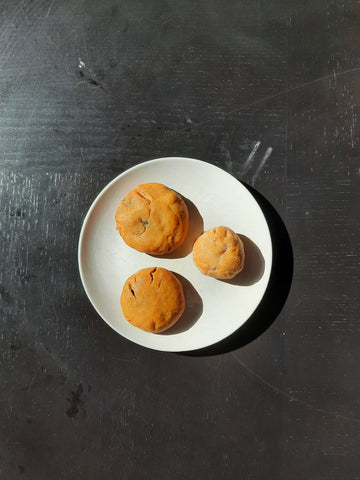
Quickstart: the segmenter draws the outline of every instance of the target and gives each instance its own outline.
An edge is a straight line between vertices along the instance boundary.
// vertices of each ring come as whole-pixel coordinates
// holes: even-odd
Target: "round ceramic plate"
[[[208,163],[194,159],[172,157],[157,159],[140,164],[124,172],[107,185],[94,201],[85,218],[80,234],[78,256],[80,275],[87,295],[100,316],[117,332],[133,342],[152,349],[167,351],[190,351],[213,345],[236,331],[249,318],[261,301],[269,281],[272,261],[272,247],[270,234],[266,220],[258,204],[247,188],[225,171]],[[115,214],[118,204],[127,193],[139,184],[151,182],[161,183],[178,192],[184,197],[190,212],[189,233],[183,245],[166,257],[157,257],[138,252],[126,245],[116,229]],[[162,334],[147,333],[131,325],[123,316],[120,304],[120,296],[125,280],[138,270],[149,267],[163,267],[177,274],[183,284],[186,300],[186,310],[176,325]],[[242,236],[245,247],[245,268],[233,281],[222,281],[202,275],[192,262],[192,244],[202,231],[221,225],[227,226]]]

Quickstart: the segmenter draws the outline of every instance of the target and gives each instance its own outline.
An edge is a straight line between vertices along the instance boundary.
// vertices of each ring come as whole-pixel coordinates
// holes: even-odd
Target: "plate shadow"
[[[200,296],[190,281],[178,273],[172,272],[179,279],[182,284],[184,292],[186,304],[184,313],[175,325],[164,332],[160,333],[160,335],[171,335],[180,333],[185,331],[192,327],[200,317],[202,313],[203,309],[203,304],[202,300]]]
[[[201,349],[189,352],[181,352],[178,354],[189,356],[207,356],[223,354],[236,350],[252,342],[266,331],[276,319],[280,313],[285,303],[289,293],[293,276],[293,252],[290,238],[284,223],[279,215],[269,201],[253,188],[245,184],[242,184],[247,188],[257,201],[260,206],[267,221],[269,228],[272,242],[273,254],[273,261],[268,285],[262,300],[250,318],[235,332],[225,339],[211,346]]]

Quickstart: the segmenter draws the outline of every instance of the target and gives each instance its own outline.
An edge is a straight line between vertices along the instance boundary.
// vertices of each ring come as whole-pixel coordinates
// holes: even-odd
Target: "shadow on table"
[[[250,186],[245,185],[258,202],[264,214],[268,224],[271,236],[273,249],[273,260],[269,283],[262,300],[256,310],[246,322],[235,332],[229,337],[214,345],[198,350],[190,352],[182,352],[181,355],[196,356],[206,356],[222,354],[238,349],[250,343],[266,331],[276,319],[283,307],[289,293],[293,275],[293,253],[290,238],[286,228],[281,218],[274,208],[263,196]]]

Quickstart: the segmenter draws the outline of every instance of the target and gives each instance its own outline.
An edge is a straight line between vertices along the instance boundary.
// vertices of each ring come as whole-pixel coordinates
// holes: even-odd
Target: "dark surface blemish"
[[[103,88],[102,84],[96,81],[95,79],[90,78],[86,80],[88,81],[87,82],[90,84],[100,88]]]
[[[31,280],[36,278],[36,275],[32,274],[27,274],[22,272],[18,270],[18,273],[20,277],[21,285],[25,285],[29,283],[30,281]]]
[[[79,76],[83,78],[85,78],[86,82],[90,84],[91,85],[98,87],[102,89],[103,87],[103,85],[99,82],[96,80],[92,78],[87,78],[85,74],[82,70],[79,70]],[[100,75],[101,76],[103,76],[102,72]]]
[[[68,195],[65,193],[63,193],[60,197],[54,200],[51,204],[51,206],[53,206],[59,204],[63,198],[64,198]]]
[[[67,416],[70,418],[76,418],[79,413],[81,409],[83,412],[83,417],[85,417],[84,400],[81,398],[83,393],[83,385],[80,383],[75,391],[71,391],[70,396],[67,400],[70,404],[69,408],[66,411]]]
[[[0,299],[6,301],[7,303],[10,299],[10,292],[7,291],[4,286],[0,284]]]
[[[23,474],[25,470],[24,466],[20,465],[18,465],[19,473],[22,474]]]
[[[15,217],[15,216],[19,218],[24,218],[25,216],[25,212],[24,212],[19,208],[18,207],[15,211],[11,211],[10,214],[11,217]]]

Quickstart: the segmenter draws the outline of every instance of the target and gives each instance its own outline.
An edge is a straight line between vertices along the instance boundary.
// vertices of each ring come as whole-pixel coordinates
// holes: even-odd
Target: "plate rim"
[[[169,157],[160,157],[139,163],[123,171],[103,187],[92,202],[84,218],[80,231],[78,243],[77,256],[79,273],[82,285],[85,291],[87,297],[93,307],[102,320],[115,332],[127,340],[138,345],[152,350],[166,352],[190,352],[199,351],[205,348],[213,346],[228,338],[241,328],[251,317],[261,303],[268,288],[273,266],[273,243],[271,233],[267,219],[259,203],[249,189],[237,178],[229,172],[218,166],[206,161],[188,157],[178,157],[173,156]],[[103,316],[95,305],[87,288],[81,260],[82,251],[86,227],[90,217],[98,202],[107,191],[122,177],[146,165],[164,162],[162,161],[177,160],[185,162],[193,163],[193,162],[211,167],[221,172],[226,174],[236,181],[240,186],[246,190],[248,194],[256,204],[260,211],[264,219],[267,232],[270,243],[270,247],[269,258],[267,258],[269,274],[264,290],[255,308],[245,321],[234,330],[222,338],[213,342],[194,348],[193,347],[176,349],[172,348],[163,348],[154,346],[150,346],[137,341],[117,331]]]

